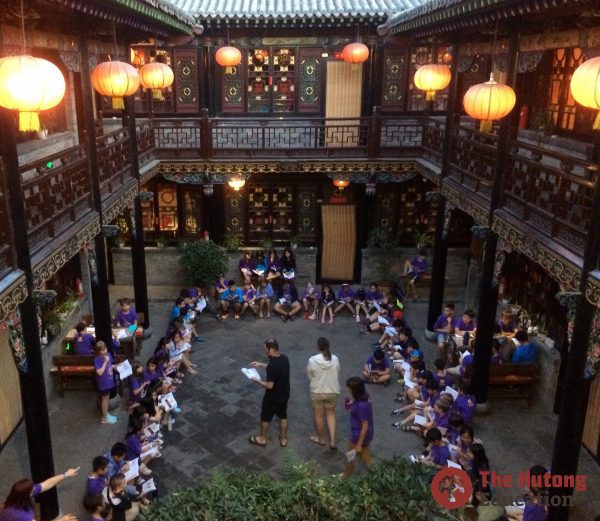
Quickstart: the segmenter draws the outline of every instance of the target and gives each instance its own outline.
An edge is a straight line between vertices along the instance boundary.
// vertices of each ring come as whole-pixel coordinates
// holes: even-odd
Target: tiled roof
[[[338,18],[383,17],[422,5],[424,0],[171,0],[182,11],[201,19],[273,19],[296,18]]]
[[[142,3],[147,4],[191,26],[195,23],[194,18],[188,13],[178,7],[174,2],[167,0],[141,0]]]

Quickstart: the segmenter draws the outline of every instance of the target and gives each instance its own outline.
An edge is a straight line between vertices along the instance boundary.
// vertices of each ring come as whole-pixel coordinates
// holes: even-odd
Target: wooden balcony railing
[[[115,130],[96,139],[100,184],[100,189],[103,200],[116,192],[127,180],[132,178],[131,161],[131,142],[128,128],[123,127]]]
[[[453,132],[452,139],[449,176],[457,181],[466,188],[480,194],[484,198],[489,199],[492,179],[496,161],[497,135],[481,132],[465,125],[459,125]]]
[[[582,255],[590,222],[593,190],[598,176],[597,166],[592,163],[578,159],[567,153],[557,152],[518,140],[513,143],[510,163],[505,173],[503,208],[523,221],[528,223],[541,233],[553,239],[574,253]]]
[[[29,244],[33,255],[68,228],[92,208],[90,189],[88,162],[83,146],[75,146],[28,164],[22,165],[19,170],[23,178],[23,185]]]

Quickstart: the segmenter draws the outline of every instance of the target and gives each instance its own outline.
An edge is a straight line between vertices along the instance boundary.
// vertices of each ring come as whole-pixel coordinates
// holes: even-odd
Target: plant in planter
[[[367,246],[369,253],[375,260],[376,272],[380,282],[384,284],[392,282],[394,279],[393,267],[398,257],[400,247],[399,240],[399,232],[395,236],[388,227],[379,226],[372,229],[368,239]]]
[[[168,240],[167,236],[163,234],[159,234],[156,238],[156,246],[159,248],[164,248],[167,246]]]
[[[295,236],[290,239],[290,247],[295,250],[296,249],[300,246],[300,242],[296,236]]]
[[[47,311],[42,314],[42,330],[45,330],[47,332],[49,339],[53,338],[59,334],[61,330],[63,322],[59,314],[56,310],[52,309]]]
[[[181,253],[180,261],[183,267],[185,274],[188,283],[193,284],[197,282],[206,287],[212,285],[219,274],[224,273],[227,269],[229,261],[229,256],[225,248],[218,245],[211,240],[200,240],[189,242],[186,247]]]
[[[259,246],[263,251],[267,252],[272,249],[273,249],[274,245],[273,241],[270,237],[266,236],[265,236],[259,241]]]
[[[233,232],[228,232],[225,236],[223,243],[223,247],[228,251],[234,251],[239,249],[243,246],[243,242],[239,235]]]
[[[415,240],[417,249],[424,249],[426,250],[432,246],[434,241],[434,237],[431,233],[427,232],[416,232],[415,235]]]

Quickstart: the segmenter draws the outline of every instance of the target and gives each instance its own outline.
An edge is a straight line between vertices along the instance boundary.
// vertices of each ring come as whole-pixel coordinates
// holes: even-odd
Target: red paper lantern
[[[345,62],[355,64],[361,63],[365,62],[368,58],[369,54],[369,50],[367,46],[361,43],[352,43],[345,46],[342,52],[342,58]]]
[[[348,186],[349,186],[350,182],[351,181],[339,179],[334,179],[332,184],[341,190],[342,190]]]
[[[240,50],[234,47],[230,46],[225,46],[220,48],[216,51],[215,58],[216,62],[221,66],[226,68],[226,73],[231,74],[233,67],[240,65],[242,58]]]

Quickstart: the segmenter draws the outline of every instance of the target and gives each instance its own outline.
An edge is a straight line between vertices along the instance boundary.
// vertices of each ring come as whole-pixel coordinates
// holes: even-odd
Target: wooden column
[[[32,267],[28,239],[24,197],[22,187],[15,136],[15,113],[0,107],[0,153],[4,162],[9,203],[16,253],[17,267],[25,273],[26,280],[27,298],[19,307],[24,341],[26,348],[27,372],[19,372],[21,396],[26,430],[30,467],[33,480],[38,483],[55,475],[50,427],[49,421],[40,335],[38,324],[37,310],[32,297],[34,288]],[[58,516],[59,508],[56,489],[54,488],[39,496],[42,521],[48,521]]]
[[[133,275],[135,308],[138,313],[144,313],[144,318],[143,328],[148,328],[150,324],[149,317],[146,264],[145,257],[144,232],[140,197],[138,193],[134,200],[133,219],[135,226],[131,234],[131,255]],[[140,188],[140,180],[138,146],[136,128],[136,124],[133,95],[125,98],[125,109],[130,136],[131,164],[132,172],[138,183],[138,191]]]
[[[102,205],[102,197],[100,185],[98,160],[95,131],[93,104],[93,98],[94,92],[92,88],[90,72],[88,67],[89,59],[87,35],[81,34],[79,44],[81,63],[81,85],[85,127],[86,143],[86,152],[89,158],[90,182],[94,210],[98,213],[101,228],[103,224]],[[106,255],[106,242],[101,232],[94,240],[97,274],[92,280],[92,298],[94,314],[94,322],[96,330],[96,338],[105,341],[110,352],[112,352],[111,308],[108,287],[108,281]]]
[[[472,392],[475,394],[478,404],[487,403],[489,370],[496,318],[498,291],[497,284],[494,279],[494,267],[498,238],[497,234],[491,231],[492,220],[494,212],[500,205],[504,187],[504,174],[508,164],[512,135],[514,111],[512,115],[506,116],[500,123],[497,148],[496,163],[491,187],[490,208],[488,219],[489,230],[485,242],[477,318],[477,334],[475,340]],[[516,68],[518,59],[519,43],[519,38],[518,34],[513,34],[509,41],[507,77],[506,84],[514,89],[516,82]]]
[[[448,242],[447,232],[444,228],[446,208],[446,200],[439,194],[438,199],[438,212],[436,218],[435,239],[431,274],[432,272],[428,311],[427,330],[432,331],[436,320],[441,312],[444,296]],[[445,121],[445,130],[442,154],[441,183],[448,174],[449,170],[453,128],[456,120],[455,111],[461,105],[458,99],[459,91],[459,83],[458,72],[456,64],[452,74]],[[433,102],[426,104],[424,119],[425,126],[427,116],[431,110]],[[458,46],[453,45],[453,54],[458,56]]]
[[[591,380],[583,378],[590,341],[591,326],[596,309],[585,297],[587,282],[591,271],[597,268],[600,257],[600,219],[591,217],[585,247],[579,296],[567,364],[563,393],[554,444],[551,468],[553,474],[565,476],[577,473],[582,440],[590,392]],[[573,488],[562,487],[551,490],[550,506],[555,502],[561,504],[549,508],[549,521],[569,521],[569,507],[563,505],[565,497],[573,494]],[[600,215],[600,192],[599,171],[597,168],[591,213],[592,217]],[[558,495],[558,500],[551,500]]]

